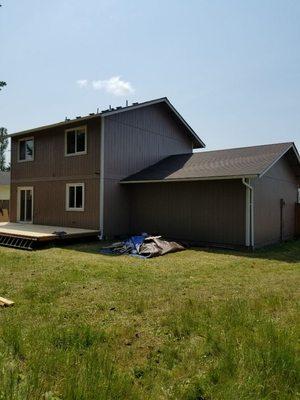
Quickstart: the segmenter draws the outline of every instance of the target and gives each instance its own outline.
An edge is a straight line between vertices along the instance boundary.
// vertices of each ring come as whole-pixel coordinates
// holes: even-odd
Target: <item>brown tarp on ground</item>
[[[145,239],[143,244],[140,247],[139,253],[140,255],[148,258],[165,255],[166,254],[184,250],[185,248],[180,244],[176,242],[172,241],[170,241],[162,240],[160,236],[156,237],[149,237]]]

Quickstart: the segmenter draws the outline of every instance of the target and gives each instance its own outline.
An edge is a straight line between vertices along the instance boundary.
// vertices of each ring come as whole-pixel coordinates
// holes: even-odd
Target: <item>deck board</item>
[[[78,228],[57,226],[38,225],[34,224],[29,224],[2,222],[0,225],[0,235],[6,235],[20,237],[24,238],[28,238],[39,241],[47,241],[54,240],[61,237],[53,232],[65,232],[64,238],[79,237],[92,236],[96,236],[99,231],[95,230],[91,230]]]

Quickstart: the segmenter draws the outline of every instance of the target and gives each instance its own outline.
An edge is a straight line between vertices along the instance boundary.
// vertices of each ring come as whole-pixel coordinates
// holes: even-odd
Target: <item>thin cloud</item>
[[[84,88],[88,86],[88,80],[84,79],[79,79],[81,80],[77,80],[77,84],[80,88]]]
[[[132,86],[130,82],[127,82],[120,79],[120,76],[114,76],[107,80],[100,80],[94,81],[93,80],[92,85],[95,90],[104,90],[108,93],[112,94],[116,96],[122,96],[133,93],[134,92],[134,88]]]

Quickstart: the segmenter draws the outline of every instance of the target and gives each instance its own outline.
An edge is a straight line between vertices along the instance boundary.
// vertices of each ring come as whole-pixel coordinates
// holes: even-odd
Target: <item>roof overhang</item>
[[[287,148],[271,163],[264,171],[259,174],[259,178],[266,174],[282,157],[290,150],[292,149],[294,153],[297,160],[299,167],[300,165],[300,156],[297,149],[295,145],[295,143],[291,143],[291,145]]]
[[[202,181],[223,180],[232,180],[241,179],[245,178],[250,179],[258,178],[260,176],[256,174],[257,175],[245,175],[227,176],[223,176],[201,177],[194,178],[172,179],[150,180],[145,180],[127,181],[125,180],[119,182],[122,184],[135,184],[156,183],[170,183],[187,182]]]
[[[22,136],[24,135],[31,134],[37,132],[54,128],[67,126],[75,123],[79,123],[87,121],[101,116],[100,112],[98,114],[86,116],[84,117],[72,119],[73,120],[70,119],[56,123],[42,126],[27,130],[17,132],[7,135],[10,137]]]
[[[204,142],[202,141],[191,127],[179,113],[171,103],[166,96],[164,97],[141,103],[135,103],[132,105],[125,107],[118,107],[114,109],[102,111],[102,112],[87,116],[63,121],[56,123],[22,131],[16,132],[9,135],[11,137],[21,136],[54,128],[62,127],[91,120],[96,118],[103,117],[109,117],[109,116],[141,108],[161,103],[167,105],[170,110],[182,124],[189,133],[193,139],[194,148],[204,148],[205,146]]]

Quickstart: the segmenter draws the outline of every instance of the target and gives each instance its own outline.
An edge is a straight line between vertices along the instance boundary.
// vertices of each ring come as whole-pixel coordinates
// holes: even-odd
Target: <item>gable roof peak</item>
[[[16,132],[9,135],[11,137],[34,133],[40,131],[58,127],[62,126],[71,125],[74,123],[78,123],[88,121],[88,120],[101,117],[104,118],[108,116],[133,110],[157,104],[165,104],[170,110],[175,117],[182,125],[186,130],[191,137],[193,142],[194,148],[204,148],[205,146],[204,142],[202,141],[191,127],[185,120],[172,104],[167,97],[163,97],[154,99],[140,103],[136,102],[124,107],[120,106],[112,109],[107,109],[95,114],[92,113],[86,116],[82,117],[77,117],[73,119],[65,119],[64,121],[27,130]]]

